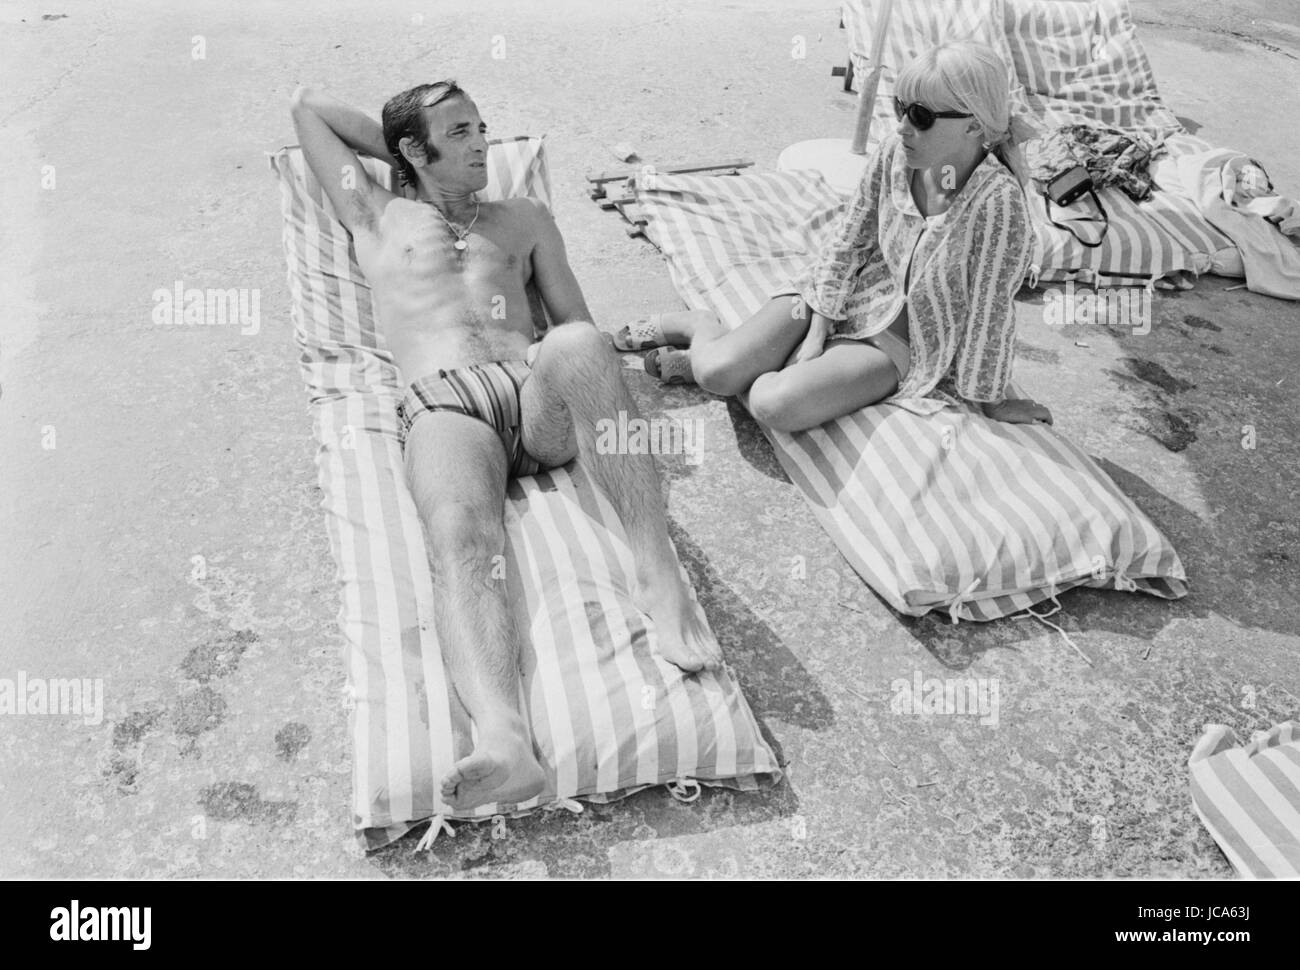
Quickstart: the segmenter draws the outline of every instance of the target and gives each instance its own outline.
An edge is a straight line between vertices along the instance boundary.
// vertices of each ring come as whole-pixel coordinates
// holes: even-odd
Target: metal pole
[[[882,0],[877,19],[872,40],[872,50],[870,54],[870,70],[862,85],[850,151],[854,154],[861,155],[865,154],[881,71],[883,67],[882,60],[885,39],[892,13],[893,0]]]

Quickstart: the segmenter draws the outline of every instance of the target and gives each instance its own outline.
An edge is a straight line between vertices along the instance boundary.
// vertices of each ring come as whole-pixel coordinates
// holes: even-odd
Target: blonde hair
[[[899,73],[895,86],[895,96],[907,103],[918,102],[935,110],[968,111],[981,126],[984,143],[1024,186],[1028,171],[1019,145],[1033,134],[1032,129],[1012,114],[1007,66],[1001,57],[989,46],[973,40],[960,40],[943,43],[920,54]]]

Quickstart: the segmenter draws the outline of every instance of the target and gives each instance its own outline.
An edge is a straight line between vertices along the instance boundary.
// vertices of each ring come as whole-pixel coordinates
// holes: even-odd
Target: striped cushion
[[[1142,130],[1154,137],[1181,132],[1182,126],[1160,99],[1151,67],[1137,35],[1126,0],[1002,0],[1005,30],[1018,79],[1032,113],[1046,129],[1085,121],[1125,130]]]
[[[318,442],[318,478],[342,595],[340,615],[352,712],[354,825],[363,847],[374,850],[399,837],[417,821],[439,815],[479,818],[555,805],[578,796],[607,801],[647,786],[688,778],[745,790],[776,782],[780,771],[733,679],[727,673],[689,677],[650,653],[655,634],[629,600],[634,564],[626,536],[611,506],[576,466],[511,482],[505,514],[508,537],[505,571],[513,596],[517,628],[525,635],[521,661],[524,704],[548,781],[540,796],[517,806],[487,804],[466,817],[440,803],[437,781],[466,750],[455,739],[469,738],[468,719],[450,692],[434,631],[431,583],[420,521],[406,484],[395,410],[403,387],[391,356],[375,326],[372,301],[346,234],[296,148],[279,150],[270,160],[280,182],[292,314]],[[484,199],[522,194],[549,201],[545,158],[538,138],[493,142],[489,155],[490,181]],[[366,159],[367,170],[387,186],[389,167]]]
[[[1246,747],[1239,747],[1231,727],[1209,723],[1189,759],[1192,798],[1197,814],[1240,874],[1252,878],[1300,878],[1300,723],[1290,721],[1257,733]]]
[[[1004,0],[1004,26],[1034,125],[1045,132],[1066,124],[1089,123],[1143,132],[1178,153],[1183,130],[1172,111],[1162,103],[1147,56],[1139,40],[1126,0]],[[1137,204],[1120,190],[1109,186],[1098,193],[1111,221],[1101,247],[1085,247],[1068,232],[1051,225],[1041,192],[1031,192],[1031,216],[1035,225],[1037,278],[1046,281],[1076,278],[1113,285],[1160,277],[1181,271],[1199,274],[1212,270],[1216,254],[1232,248],[1232,241],[1207,221],[1194,203],[1176,194],[1156,189],[1148,200]],[[1051,214],[1058,222],[1093,214],[1091,202],[1086,200],[1063,212],[1053,205]],[[1094,238],[1092,226],[1075,227],[1084,238]]]
[[[802,433],[767,432],[780,461],[844,556],[881,597],[900,612],[914,616],[945,608],[954,619],[990,620],[1012,614],[1076,585],[1135,589],[1171,599],[1183,596],[1187,587],[1180,559],[1159,530],[1082,451],[1049,427],[1003,424],[971,410],[947,410],[926,418],[889,405],[877,405]],[[804,173],[775,173],[733,177],[639,175],[635,193],[648,219],[647,230],[667,258],[674,285],[689,307],[713,310],[728,327],[736,327],[804,268],[840,208],[840,200],[822,178]]]
[[[1049,213],[1042,192],[1032,181],[1027,186],[1031,221],[1035,234],[1032,275],[1040,281],[1078,279],[1110,285],[1140,283],[1182,270],[1199,274],[1210,270],[1214,254],[1232,246],[1231,240],[1205,220],[1193,202],[1169,191],[1154,190],[1148,200],[1136,203],[1118,188],[1105,186],[1098,193],[1110,219],[1101,247],[1086,247],[1068,231],[1052,225],[1049,216],[1061,223],[1096,216],[1096,208],[1088,197],[1065,209],[1053,204]],[[1095,239],[1100,228],[1095,222],[1071,226],[1083,239]]]

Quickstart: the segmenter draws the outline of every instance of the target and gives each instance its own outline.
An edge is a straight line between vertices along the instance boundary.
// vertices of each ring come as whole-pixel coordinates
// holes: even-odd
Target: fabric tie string
[[[564,810],[574,814],[581,814],[585,811],[582,803],[572,798],[561,797],[556,799],[553,803],[544,806],[544,811],[552,812]]]
[[[1057,598],[1054,584],[1048,597],[1054,608],[1042,614],[1037,613],[1031,608],[1027,607],[1024,613],[1017,614],[1011,619],[1020,619],[1031,617],[1060,634],[1067,644],[1090,666],[1094,666],[1093,662],[1060,626],[1050,622],[1047,618],[1059,613],[1062,608]]]
[[[981,581],[977,578],[951,602],[948,609],[949,615],[952,625],[957,625],[959,622],[958,610],[969,600],[970,595]]]
[[[439,835],[444,831],[450,837],[455,837],[456,833],[454,829],[443,814],[439,814],[432,817],[430,825],[413,850],[413,854],[425,851],[431,851],[434,843]]]
[[[699,782],[689,778],[676,779],[667,785],[667,789],[674,799],[687,804],[697,801],[702,792],[702,787]]]

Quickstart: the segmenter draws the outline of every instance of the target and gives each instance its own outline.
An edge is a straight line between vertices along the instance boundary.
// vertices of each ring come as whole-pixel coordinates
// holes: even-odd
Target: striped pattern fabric
[[[987,43],[1008,61],[1013,112],[1042,133],[1065,123],[1092,122],[1169,138],[1165,148],[1175,155],[1184,150],[1179,122],[1160,99],[1154,77],[1125,0],[977,0],[910,0],[894,5],[887,36],[881,80],[873,111],[870,140],[877,143],[898,127],[890,103],[898,70],[922,51],[946,40],[968,37]],[[1157,190],[1145,203],[1134,203],[1118,189],[1109,186],[1098,193],[1109,214],[1110,227],[1100,248],[1087,248],[1067,231],[1052,225],[1042,195],[1030,185],[1030,213],[1036,240],[1029,279],[1042,282],[1071,279],[1103,285],[1139,284],[1181,271],[1198,274],[1212,270],[1216,255],[1234,245],[1205,219],[1193,202],[1174,193]],[[881,0],[845,0],[843,12],[855,69],[865,71]],[[1087,197],[1064,211],[1053,205],[1052,215],[1059,223],[1096,214]],[[1095,239],[1096,227],[1088,224],[1075,229],[1084,239]]]
[[[1289,721],[1257,733],[1245,747],[1239,747],[1231,727],[1208,724],[1189,759],[1192,798],[1196,812],[1238,872],[1248,878],[1300,879],[1300,722]]]
[[[409,435],[412,424],[424,413],[450,411],[482,420],[497,431],[505,447],[510,477],[535,474],[542,466],[523,449],[520,391],[531,370],[527,362],[515,360],[478,365],[427,375],[411,383],[398,407],[398,414],[403,442]]]
[[[1184,133],[1181,123],[1160,98],[1154,75],[1125,0],[1004,0],[1004,25],[1017,73],[1034,123],[1043,131],[1078,123],[1091,123],[1124,130],[1140,131],[1158,141]],[[1042,195],[1034,194],[1035,221],[1041,250],[1037,260],[1040,280],[1066,279],[1076,274],[1108,284],[1123,283],[1123,276],[1158,278],[1180,271],[1198,274],[1211,270],[1213,254],[1233,246],[1230,239],[1205,220],[1194,203],[1172,192],[1155,191],[1149,200],[1137,204],[1117,188],[1107,187],[1099,193],[1112,224],[1101,247],[1089,250],[1066,232],[1050,226]],[[1052,212],[1059,221],[1090,213],[1090,201],[1077,204],[1077,213]],[[1178,153],[1178,141],[1166,142],[1167,151]],[[1090,239],[1091,226],[1077,230]]]
[[[1051,224],[1046,200],[1031,181],[1026,190],[1035,239],[1031,278],[1043,282],[1073,279],[1099,285],[1141,284],[1182,270],[1196,274],[1210,271],[1214,254],[1233,247],[1231,240],[1206,220],[1193,202],[1176,194],[1157,189],[1142,203],[1133,202],[1123,191],[1110,185],[1097,191],[1109,217],[1109,227],[1099,247],[1087,248],[1072,234]],[[1050,217],[1061,223],[1097,216],[1097,211],[1088,196],[1069,207],[1051,206]],[[1072,227],[1083,239],[1095,240],[1101,227],[1094,223],[1083,223]]]
[[[575,807],[574,798],[607,801],[649,786],[689,779],[743,790],[772,785],[782,774],[731,674],[685,676],[652,653],[656,632],[629,599],[635,563],[624,532],[610,504],[576,466],[511,482],[504,514],[508,537],[504,568],[522,641],[522,701],[548,781],[542,793],[525,804],[484,806],[467,816],[456,813],[440,801],[438,782],[455,760],[467,753],[470,722],[449,687],[434,628],[431,581],[422,530],[405,478],[396,408],[404,387],[375,323],[373,303],[347,236],[297,148],[285,148],[269,157],[280,184],[292,316],[314,420],[319,486],[340,588],[353,750],[353,824],[362,847],[371,850],[387,845],[423,819],[522,814],[541,807]],[[484,201],[518,193],[549,201],[545,158],[538,138],[493,142],[489,155],[490,180]],[[367,171],[387,186],[388,166],[366,159]]]
[[[942,608],[954,619],[991,620],[1013,614],[1077,585],[1141,591],[1169,599],[1184,596],[1188,588],[1180,558],[1158,529],[1081,450],[1049,427],[997,423],[966,407],[923,416],[884,403],[866,408],[813,430],[794,434],[768,431],[779,460],[841,552],[875,592],[901,613],[917,616]],[[731,177],[641,175],[634,187],[652,238],[666,256],[674,286],[688,306],[714,311],[728,328],[738,326],[805,266],[819,249],[842,203],[823,178],[805,173],[771,173]]]
[[[1123,130],[1140,130],[1156,139],[1183,131],[1182,125],[1160,98],[1151,66],[1137,36],[1126,0],[1088,0],[1068,2],[1057,0],[1003,0],[1005,34],[1029,110],[1042,127],[1052,128],[1079,123],[1092,123]]]

